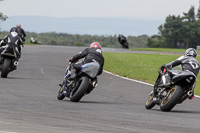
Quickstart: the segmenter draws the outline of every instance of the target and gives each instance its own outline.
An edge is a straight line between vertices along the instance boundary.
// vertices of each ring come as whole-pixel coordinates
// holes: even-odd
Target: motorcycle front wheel
[[[155,105],[155,103],[153,101],[153,90],[149,95],[149,97],[146,102],[145,104],[145,108],[148,109],[150,109],[154,107]]]
[[[11,63],[11,59],[7,58],[5,58],[3,64],[1,72],[1,77],[3,78],[7,78],[7,76],[9,72],[9,68]]]
[[[163,111],[170,111],[178,102],[181,98],[183,93],[183,91],[181,87],[181,86],[176,85],[174,86],[168,91],[168,95],[161,100],[160,109]]]
[[[63,100],[65,97],[64,92],[63,94],[64,86],[64,82],[61,86],[61,88],[59,90],[57,97],[58,100]]]
[[[78,81],[77,80],[76,86],[72,91],[70,94],[70,101],[75,102],[79,102],[82,97],[83,97],[89,86],[89,78],[86,76],[81,77]]]

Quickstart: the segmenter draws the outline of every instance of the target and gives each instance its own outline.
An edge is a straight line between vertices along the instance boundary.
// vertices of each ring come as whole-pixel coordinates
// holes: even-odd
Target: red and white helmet
[[[19,24],[17,24],[16,27],[21,27],[21,25]]]
[[[96,42],[93,42],[90,46],[90,48],[96,48],[101,49],[101,47],[100,43]]]

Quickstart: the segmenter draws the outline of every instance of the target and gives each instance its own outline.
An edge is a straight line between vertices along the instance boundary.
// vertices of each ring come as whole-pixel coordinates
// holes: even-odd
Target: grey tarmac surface
[[[7,79],[0,78],[0,133],[67,133],[65,132],[74,133],[189,133],[200,133],[200,99],[196,98],[191,101],[187,100],[182,104],[177,106],[170,112],[161,112],[157,106],[150,110],[146,110],[144,106],[146,99],[152,88],[151,86],[141,84],[104,73],[99,78],[99,84],[92,93],[82,98],[82,100],[78,103],[72,103],[66,98],[62,101],[57,100],[56,96],[59,88],[58,84],[62,82],[65,70],[68,63],[67,59],[84,48],[53,46],[25,46],[22,50],[23,54],[17,70],[9,74]],[[123,50],[117,49],[105,49],[105,51],[116,51],[123,52]]]

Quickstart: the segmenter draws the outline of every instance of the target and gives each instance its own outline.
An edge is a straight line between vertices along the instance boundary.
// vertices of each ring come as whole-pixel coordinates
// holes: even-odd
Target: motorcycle
[[[3,49],[1,53],[0,63],[1,77],[3,78],[7,78],[8,74],[12,71],[17,69],[16,68],[18,64],[18,62],[16,60],[19,53],[20,52],[16,52],[18,51],[18,47],[14,44],[13,43],[9,43],[2,47],[2,49]]]
[[[122,35],[119,35],[118,38],[118,42],[122,45],[123,49],[129,49],[129,43],[128,43],[126,38]]]
[[[89,63],[82,65],[80,70],[78,72],[75,78],[76,79],[69,79],[69,78],[71,75],[70,66],[71,68],[71,64],[70,62],[66,70],[63,82],[60,86],[61,87],[59,90],[57,97],[58,100],[62,100],[66,97],[70,98],[70,101],[75,102],[79,102],[82,97],[90,93],[97,85],[97,77],[98,71],[100,66],[98,62],[93,62]]]
[[[173,69],[161,68],[162,69],[158,71],[159,75],[156,83],[155,84],[156,88],[157,86],[156,100],[154,100],[155,98],[154,90],[151,91],[145,105],[146,109],[150,109],[154,107],[156,105],[160,106],[160,110],[163,111],[169,111],[178,104],[180,104],[187,99],[191,99],[189,98],[193,97],[193,92],[196,82],[196,75],[189,71],[181,71]]]

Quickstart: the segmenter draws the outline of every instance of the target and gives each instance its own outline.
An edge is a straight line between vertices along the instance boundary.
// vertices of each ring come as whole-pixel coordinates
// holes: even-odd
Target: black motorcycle
[[[156,97],[156,101],[155,98],[153,90],[149,95],[149,97],[147,100],[145,105],[146,109],[150,109],[154,107],[156,104],[159,105],[161,110],[164,111],[170,111],[176,104],[180,104],[181,103],[188,98],[190,98],[193,96],[193,92],[196,82],[196,75],[189,71],[181,71],[173,69],[168,70],[167,68],[163,68],[158,72],[159,74],[156,84],[155,82],[155,86],[157,87]]]
[[[123,49],[129,49],[129,44],[125,36],[124,36],[120,34],[118,37],[118,42],[122,45]]]
[[[7,78],[8,74],[12,71],[17,69],[16,68],[18,64],[18,62],[16,61],[19,55],[18,49],[17,45],[16,45],[13,43],[9,43],[7,44],[4,46],[3,46],[0,59],[0,63],[1,77],[3,78]]]
[[[71,68],[71,64],[70,62],[66,70],[63,83],[61,84],[60,85],[61,89],[60,87],[57,97],[58,100],[62,100],[66,97],[70,98],[70,101],[75,102],[79,102],[81,98],[85,95],[89,94],[97,85],[97,77],[98,71],[100,66],[99,63],[95,62],[90,62],[92,63],[89,63],[82,65],[80,71],[78,71],[76,78],[72,80],[68,78],[71,76],[70,66]]]

